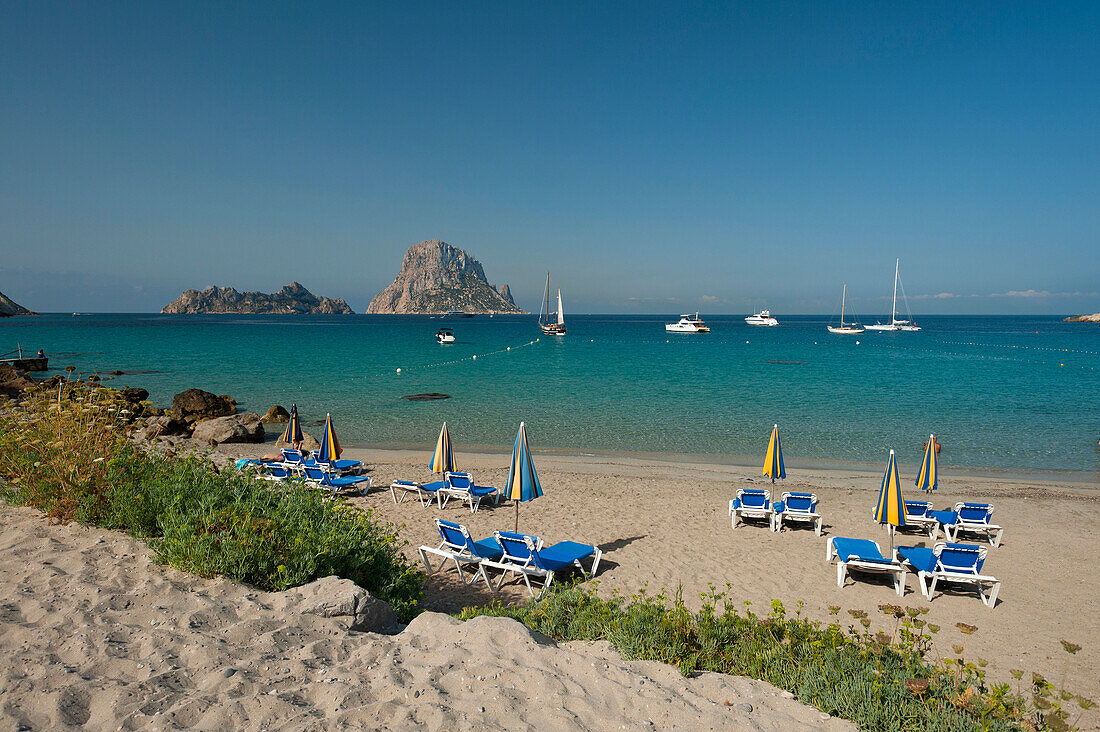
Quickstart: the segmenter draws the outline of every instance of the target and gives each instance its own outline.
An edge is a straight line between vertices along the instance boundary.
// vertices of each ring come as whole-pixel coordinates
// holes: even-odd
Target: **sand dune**
[[[36,511],[0,505],[0,655],[0,727],[37,730],[82,727],[88,729],[502,729],[559,730],[678,729],[853,729],[849,723],[828,717],[766,683],[711,673],[687,680],[672,668],[655,662],[625,662],[606,644],[555,644],[508,619],[481,618],[465,623],[435,612],[423,613],[396,637],[349,632],[339,620],[287,612],[284,595],[260,593],[224,580],[204,580],[152,563],[146,546],[120,534],[76,525],[50,526]]]

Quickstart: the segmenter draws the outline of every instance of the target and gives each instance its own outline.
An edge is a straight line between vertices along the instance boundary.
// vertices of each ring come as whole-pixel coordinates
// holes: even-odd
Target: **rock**
[[[263,443],[265,432],[259,415],[254,413],[241,413],[243,414],[219,417],[203,421],[195,425],[191,439],[212,444],[233,443]]]
[[[420,393],[416,394],[404,395],[402,399],[413,401],[425,401],[449,399],[450,395],[442,393]]]
[[[0,292],[0,317],[7,317],[19,315],[34,315],[37,314],[16,303]]]
[[[224,398],[199,389],[192,388],[173,396],[172,408],[168,411],[169,415],[179,421],[192,425],[202,420],[236,414],[236,406]]]
[[[130,387],[121,390],[119,392],[124,399],[131,404],[136,405],[143,401],[149,400],[149,393],[147,390],[140,388]]]
[[[261,422],[265,424],[278,423],[285,423],[289,421],[290,415],[288,411],[280,405],[274,405],[261,417]]]
[[[381,633],[393,633],[398,625],[396,616],[390,606],[350,580],[329,575],[306,585],[275,594],[283,597],[274,603],[290,610],[296,610],[301,613],[318,615],[324,617],[348,617],[350,630]]]
[[[300,449],[308,451],[317,450],[321,447],[319,441],[311,434],[303,432],[303,440]]]
[[[488,283],[481,264],[466,252],[439,240],[427,240],[410,247],[405,254],[400,271],[394,281],[373,299],[367,309],[366,313],[389,314],[403,313],[440,314],[450,311],[462,311],[468,313],[525,313],[513,303],[508,285],[501,285],[498,290]]]
[[[7,382],[25,376],[26,372],[9,363],[0,363],[0,382]]]
[[[186,434],[187,430],[186,425],[166,415],[150,416],[145,421],[144,437],[150,440],[165,436]]]
[[[170,314],[234,313],[241,314],[353,314],[352,308],[341,298],[317,297],[299,283],[293,282],[275,293],[247,292],[242,293],[230,287],[213,286],[201,291],[189,289],[173,302],[163,307],[161,313]]]
[[[1085,315],[1071,316],[1063,319],[1063,322],[1077,322],[1100,323],[1100,313],[1089,315]]]

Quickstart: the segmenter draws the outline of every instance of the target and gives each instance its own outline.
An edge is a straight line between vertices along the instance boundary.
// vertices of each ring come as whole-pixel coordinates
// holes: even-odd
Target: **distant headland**
[[[173,302],[162,308],[161,313],[168,314],[350,314],[354,312],[342,298],[317,297],[296,281],[271,294],[256,292],[239,292],[231,287],[219,287],[213,286],[201,291],[189,289]]]
[[[1100,323],[1100,313],[1089,315],[1084,315],[1072,316],[1064,318],[1062,322],[1079,322]]]
[[[411,246],[405,254],[400,271],[393,282],[373,298],[366,312],[373,314],[440,314],[452,311],[460,311],[473,314],[527,313],[514,303],[508,285],[494,286],[489,284],[481,264],[466,252],[440,240],[427,240]]]
[[[16,303],[0,292],[0,317],[8,317],[18,315],[34,315],[37,314]]]

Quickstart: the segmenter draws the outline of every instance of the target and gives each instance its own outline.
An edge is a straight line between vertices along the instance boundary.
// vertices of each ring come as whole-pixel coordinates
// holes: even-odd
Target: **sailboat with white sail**
[[[865,328],[857,322],[850,323],[846,323],[844,319],[845,315],[846,293],[846,282],[842,291],[842,301],[840,321],[839,326],[828,325],[827,328],[830,333],[839,334],[856,334],[863,333]]]
[[[866,330],[879,331],[919,331],[922,329],[912,321],[912,316],[908,306],[907,299],[904,292],[904,287],[902,287],[903,300],[909,319],[898,319],[896,305],[897,293],[899,282],[899,269],[900,259],[896,260],[894,285],[891,316],[891,322],[885,324],[876,322],[875,324],[866,326]]]
[[[550,274],[548,271],[543,306],[540,311],[539,326],[544,334],[561,336],[566,334],[566,329],[560,287],[557,291],[557,307],[556,312],[550,312]]]

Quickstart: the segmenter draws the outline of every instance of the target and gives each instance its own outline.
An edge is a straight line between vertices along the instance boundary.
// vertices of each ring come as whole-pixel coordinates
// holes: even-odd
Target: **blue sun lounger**
[[[904,596],[905,586],[905,568],[896,559],[884,557],[878,544],[872,540],[837,537],[830,537],[827,542],[826,560],[831,561],[835,559],[837,564],[837,587],[843,587],[846,576],[850,570],[891,575],[896,593],[900,596]]]
[[[571,541],[561,541],[549,547],[543,547],[540,537],[511,532],[496,532],[495,537],[503,553],[500,561],[486,561],[486,566],[502,570],[497,589],[501,587],[507,574],[514,573],[521,575],[533,598],[536,594],[530,580],[531,576],[543,580],[539,595],[551,586],[555,572],[575,568],[580,569],[587,580],[595,576],[602,554],[598,547]],[[591,568],[586,572],[580,560],[592,557]]]
[[[897,553],[905,564],[917,573],[922,593],[931,602],[937,582],[962,583],[974,585],[984,605],[991,608],[995,606],[1001,583],[997,578],[981,574],[988,549],[974,545],[939,542],[931,549],[923,547],[897,547]]]
[[[736,528],[739,520],[743,523],[747,519],[764,519],[768,521],[769,527],[774,530],[774,523],[775,511],[770,500],[770,491],[765,489],[740,489],[729,504],[729,514],[731,518],[731,528]]]
[[[781,501],[774,504],[774,512],[773,526],[775,531],[781,531],[784,519],[788,521],[800,521],[813,523],[816,536],[820,536],[822,529],[822,518],[817,512],[817,498],[815,494],[804,492],[783,492]]]
[[[495,503],[499,503],[500,493],[496,487],[476,486],[470,473],[462,472],[444,472],[444,487],[439,491],[440,501],[440,507],[444,508],[450,499],[454,498],[469,505],[472,513],[477,511],[483,499],[492,496]]]
[[[960,533],[964,532],[984,534],[993,547],[999,546],[1004,530],[1001,526],[992,524],[991,520],[994,510],[993,504],[985,503],[962,502],[956,503],[953,511],[957,517],[953,524],[944,524],[945,533],[952,542],[957,541]]]
[[[460,578],[465,585],[474,584],[479,576],[484,580],[491,592],[493,589],[485,570],[485,561],[490,560],[498,560],[503,556],[503,551],[494,537],[490,537],[479,541],[474,541],[466,527],[458,523],[437,519],[437,525],[442,541],[438,548],[425,545],[420,546],[418,551],[429,575],[443,568],[449,560],[454,562]],[[430,553],[442,558],[438,567],[433,567],[428,557]],[[463,570],[463,565],[476,567],[476,571],[468,578]]]
[[[904,501],[905,519],[905,528],[914,527],[928,533],[929,538],[934,541],[938,534],[940,522],[933,514],[931,501]]]
[[[303,468],[306,482],[316,486],[328,488],[333,495],[348,488],[354,488],[362,495],[366,496],[371,486],[372,480],[369,476],[351,477],[334,476],[318,467],[307,466]]]
[[[391,495],[395,504],[402,503],[408,494],[415,494],[420,501],[421,505],[427,505],[433,501],[442,506],[439,496],[439,492],[444,486],[443,480],[422,484],[416,481],[396,480],[390,484]]]

